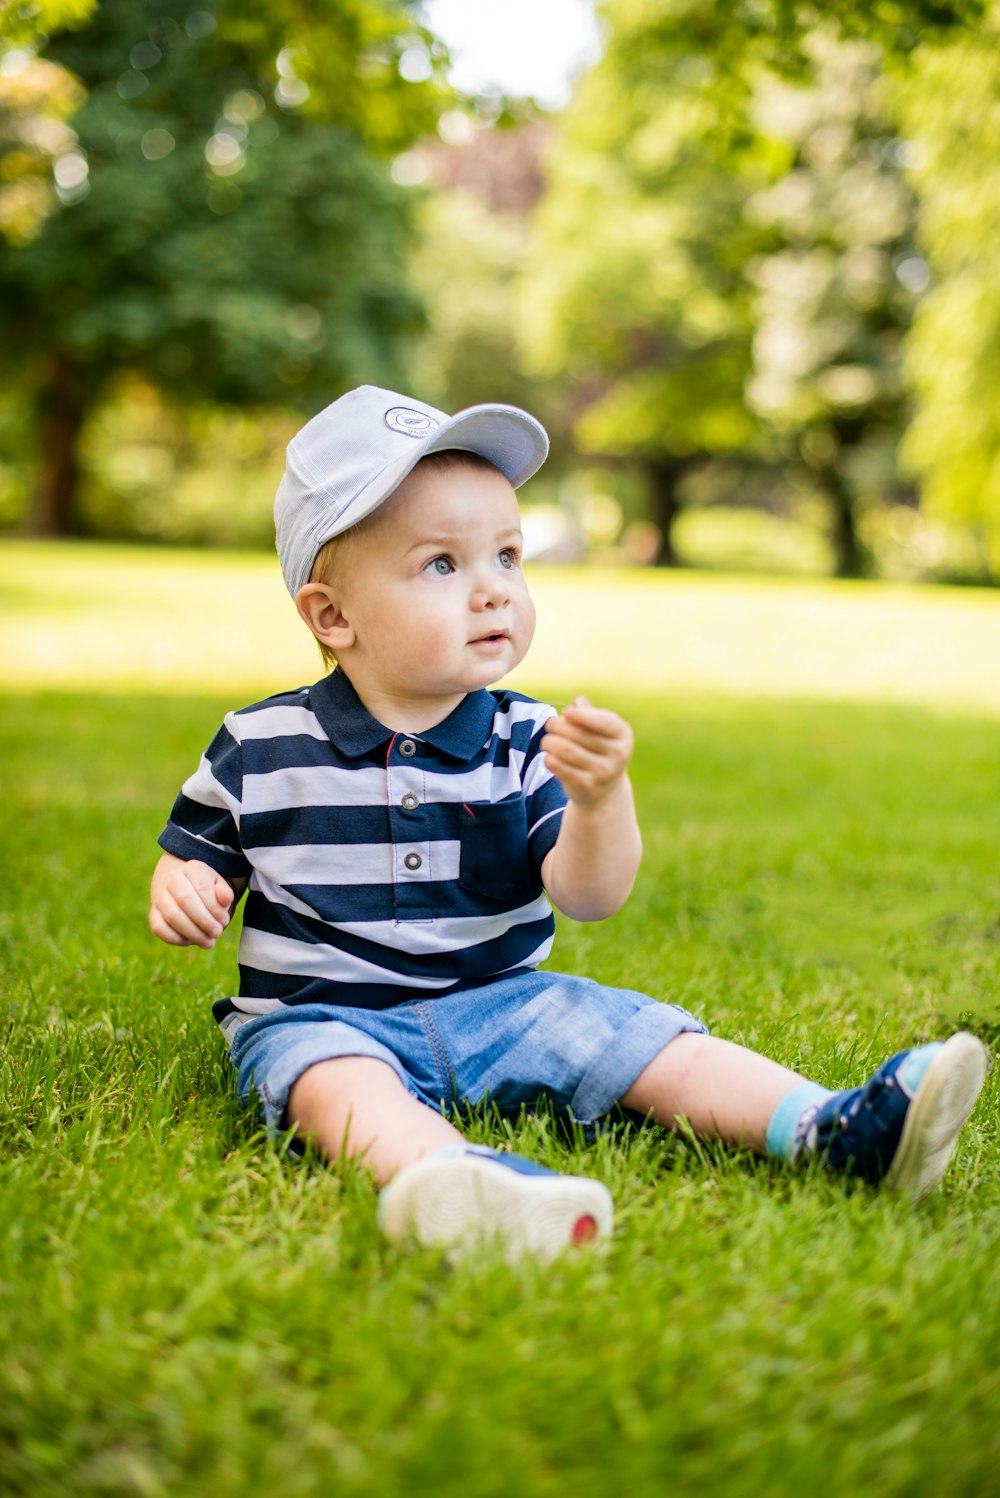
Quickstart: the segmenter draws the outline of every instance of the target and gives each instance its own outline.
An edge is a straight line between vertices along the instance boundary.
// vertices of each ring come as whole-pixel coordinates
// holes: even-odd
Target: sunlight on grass
[[[225,707],[317,672],[316,656],[267,558],[13,544],[0,550],[0,675],[18,683],[0,710],[0,866],[9,871],[0,918],[4,1043],[0,1050],[0,1490],[14,1498],[281,1494],[367,1498],[374,1493],[556,1498],[564,1492],[755,1498],[816,1490],[873,1491],[880,1498],[993,1493],[999,1461],[1000,1073],[993,1072],[938,1196],[918,1205],[654,1129],[617,1124],[591,1144],[544,1108],[515,1119],[480,1110],[460,1120],[470,1137],[603,1182],[616,1198],[617,1230],[605,1253],[512,1267],[487,1252],[451,1269],[434,1253],[399,1251],[379,1236],[374,1189],[362,1170],[287,1162],[241,1109],[209,1005],[236,984],[236,942],[188,953],[154,942],[146,923],[148,877],[166,811]],[[538,667],[569,687],[593,682],[636,728],[633,776],[644,836],[644,866],[626,909],[607,923],[560,922],[554,967],[683,1002],[723,1035],[837,1088],[862,1080],[891,1050],[967,1026],[995,1047],[1000,1030],[1000,801],[995,794],[1000,716],[885,703],[751,698],[749,692],[865,690],[954,702],[956,681],[982,709],[992,704],[998,603],[987,594],[793,585],[584,571],[541,573]],[[27,691],[34,679],[79,690]]]
[[[531,654],[509,684],[557,696],[622,690],[641,693],[699,692],[898,701],[1000,714],[1000,594],[973,589],[750,578],[616,569],[535,567],[529,573],[540,622]],[[234,700],[315,679],[322,669],[317,652],[284,590],[276,560],[265,555],[76,544],[0,542],[0,684],[15,690],[54,687],[232,692]]]

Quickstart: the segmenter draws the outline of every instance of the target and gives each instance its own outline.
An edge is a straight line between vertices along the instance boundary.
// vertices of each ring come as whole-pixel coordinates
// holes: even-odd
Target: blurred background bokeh
[[[994,585],[1000,577],[1000,8],[993,0],[840,0],[817,7],[797,0],[536,0],[535,5],[386,0],[41,0],[0,5],[0,523],[4,532],[204,546],[267,547],[284,445],[303,418],[358,382],[389,385],[450,410],[482,400],[510,400],[539,414],[553,436],[553,460],[527,490],[529,551],[542,559]]]

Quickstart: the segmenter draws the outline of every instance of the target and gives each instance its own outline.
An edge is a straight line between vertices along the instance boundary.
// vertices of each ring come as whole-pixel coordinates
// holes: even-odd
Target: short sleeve
[[[243,784],[243,754],[235,716],[230,713],[206,751],[193,775],[183,784],[158,843],[165,851],[186,860],[198,859],[226,877],[247,877],[252,868],[243,851],[240,836],[240,818]]]

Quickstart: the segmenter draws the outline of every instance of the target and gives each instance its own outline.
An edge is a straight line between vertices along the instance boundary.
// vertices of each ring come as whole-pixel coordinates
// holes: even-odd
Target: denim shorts
[[[591,1132],[596,1121],[609,1112],[653,1058],[681,1032],[705,1033],[705,1027],[684,1009],[629,990],[601,986],[592,980],[531,970],[430,1000],[412,1000],[386,1009],[370,1010],[319,1003],[288,1006],[244,1022],[232,1037],[230,1056],[237,1070],[240,1096],[247,1103],[258,1093],[270,1132],[284,1127],[289,1092],[297,1079],[313,1064],[338,1057],[363,1056],[385,1061],[413,1097],[446,1115],[460,1106],[487,1103],[508,1114],[544,1101]]]

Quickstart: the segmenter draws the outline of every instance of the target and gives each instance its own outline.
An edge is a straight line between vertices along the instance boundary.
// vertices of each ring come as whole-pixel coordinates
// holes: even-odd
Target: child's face
[[[429,726],[450,711],[467,692],[494,684],[521,662],[533,637],[535,613],[521,570],[522,538],[517,500],[511,484],[498,472],[462,466],[440,470],[417,466],[393,496],[377,510],[356,537],[339,591],[342,611],[350,626],[351,644],[336,653],[363,702],[392,727],[391,712],[417,732],[416,714]]]

